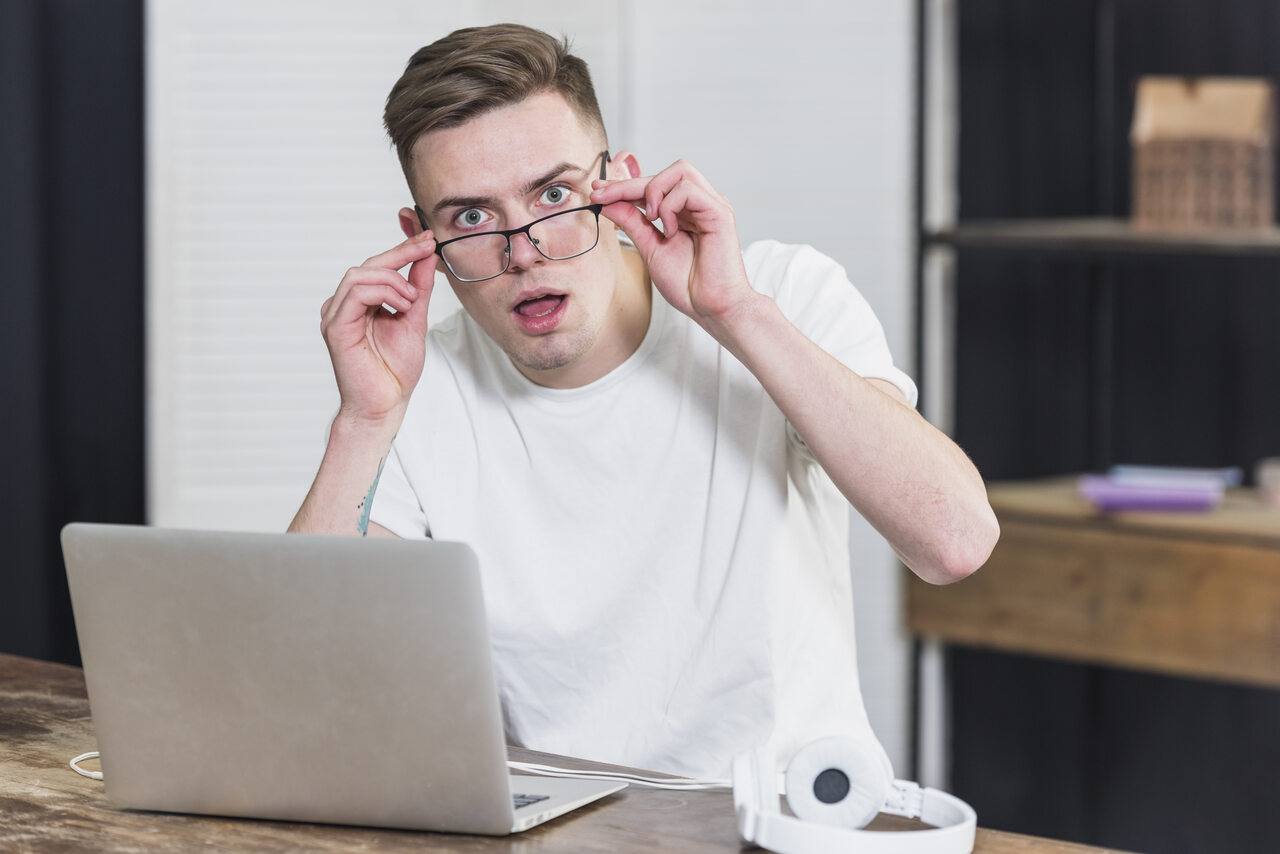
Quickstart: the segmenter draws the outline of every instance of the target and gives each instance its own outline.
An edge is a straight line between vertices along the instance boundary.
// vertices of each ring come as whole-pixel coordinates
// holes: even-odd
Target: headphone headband
[[[918,818],[934,828],[913,831],[871,831],[807,821],[782,814],[776,785],[776,770],[771,753],[765,746],[736,758],[733,764],[734,799],[739,835],[743,840],[779,854],[842,854],[967,854],[972,852],[976,830],[976,813],[968,804],[953,795],[908,781],[893,780],[880,811],[909,818]],[[841,746],[850,746],[845,739],[827,740],[803,749],[802,753],[813,753],[813,747],[829,755],[831,767],[841,767]],[[792,801],[795,779],[788,768],[788,802]]]

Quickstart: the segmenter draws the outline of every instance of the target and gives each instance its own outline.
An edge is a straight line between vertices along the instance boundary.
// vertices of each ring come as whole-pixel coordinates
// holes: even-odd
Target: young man
[[[848,502],[872,522],[914,572],[938,584],[961,578],[985,562],[998,534],[982,481],[965,454],[913,410],[914,386],[892,363],[880,326],[838,265],[811,249],[765,242],[741,250],[730,204],[687,162],[644,177],[635,153],[610,150],[585,64],[544,32],[504,25],[459,31],[417,52],[388,98],[385,119],[417,206],[399,211],[405,242],[348,271],[321,313],[341,399],[323,463],[291,530],[468,541],[479,552],[509,738],[541,750],[696,776],[725,776],[733,755],[768,740],[784,761],[796,747],[825,734],[871,736],[857,682],[847,544]],[[466,310],[427,332],[428,305],[438,265]]]

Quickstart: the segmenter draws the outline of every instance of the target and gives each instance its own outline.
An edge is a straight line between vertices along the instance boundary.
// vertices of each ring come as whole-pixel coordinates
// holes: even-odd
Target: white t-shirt
[[[822,735],[872,736],[858,685],[847,538],[849,505],[810,455],[755,377],[708,334],[654,293],[650,325],[640,348],[613,372],[585,387],[563,390],[540,387],[525,378],[463,311],[429,332],[425,369],[382,474],[370,518],[401,536],[465,541],[478,552],[507,734],[510,742],[534,749],[698,777],[726,777],[733,756],[767,740],[783,761],[797,748]],[[809,247],[762,241],[743,252],[748,276],[805,334],[857,373],[894,382],[914,404],[915,386],[892,362],[879,322],[838,264]]]

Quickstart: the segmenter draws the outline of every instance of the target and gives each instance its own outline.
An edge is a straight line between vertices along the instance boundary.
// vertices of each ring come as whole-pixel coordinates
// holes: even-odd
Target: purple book
[[[1147,483],[1134,484],[1118,482],[1106,476],[1086,475],[1080,478],[1078,488],[1081,495],[1102,512],[1112,512],[1130,510],[1142,510],[1176,512],[1205,512],[1217,505],[1222,499],[1223,491],[1221,484],[1206,483],[1202,485],[1193,485],[1185,482],[1163,486]]]

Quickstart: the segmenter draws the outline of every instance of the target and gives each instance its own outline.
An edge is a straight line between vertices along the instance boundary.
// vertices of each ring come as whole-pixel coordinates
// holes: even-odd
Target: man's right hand
[[[436,269],[435,239],[430,231],[425,231],[347,271],[334,294],[322,305],[321,331],[329,351],[341,399],[340,413],[353,421],[375,423],[402,417],[410,396],[421,375],[424,363],[428,308]],[[409,265],[407,278],[398,271]],[[383,304],[395,308],[395,313],[387,311]]]

